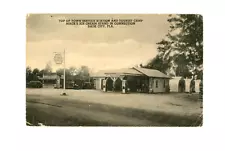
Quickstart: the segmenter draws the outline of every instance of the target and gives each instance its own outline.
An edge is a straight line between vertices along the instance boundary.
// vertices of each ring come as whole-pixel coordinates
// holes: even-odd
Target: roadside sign
[[[56,53],[54,57],[54,60],[56,64],[62,64],[63,60],[63,58],[61,54],[57,53]]]

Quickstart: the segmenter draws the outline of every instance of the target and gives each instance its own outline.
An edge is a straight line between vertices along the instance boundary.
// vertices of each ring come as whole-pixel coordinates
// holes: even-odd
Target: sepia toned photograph
[[[203,126],[203,16],[199,14],[27,14],[26,19],[26,126],[58,126],[62,127],[69,126],[113,126],[146,127],[199,127]]]

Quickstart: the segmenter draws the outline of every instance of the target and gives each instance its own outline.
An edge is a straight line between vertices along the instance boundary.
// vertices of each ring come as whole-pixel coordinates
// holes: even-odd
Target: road
[[[27,97],[26,101],[27,109],[27,121],[36,125],[40,123],[51,126],[188,126],[197,125],[200,123],[196,120],[202,112],[201,103],[196,101],[189,101],[184,99],[179,95],[170,94],[164,95],[157,94],[153,95],[145,94],[126,94],[104,93],[92,90],[84,90],[80,91],[72,90],[67,90],[68,96],[59,96],[61,90],[45,89],[27,89]]]

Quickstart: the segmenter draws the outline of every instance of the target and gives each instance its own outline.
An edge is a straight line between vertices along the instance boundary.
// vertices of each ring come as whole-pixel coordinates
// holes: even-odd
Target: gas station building
[[[157,70],[144,68],[136,67],[132,67],[134,68],[127,68],[115,70],[101,71],[98,72],[92,75],[92,77],[94,80],[95,89],[105,91],[105,92],[109,91],[126,93],[128,92],[132,92],[153,93],[164,93],[169,92],[169,83],[170,77],[161,72]]]

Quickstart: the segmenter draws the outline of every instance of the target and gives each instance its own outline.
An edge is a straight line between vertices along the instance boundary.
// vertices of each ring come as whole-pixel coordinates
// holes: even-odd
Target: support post
[[[106,86],[108,85],[106,85],[107,79],[104,79],[103,82],[103,91],[106,92],[107,90]]]
[[[126,92],[126,88],[127,90],[126,86],[126,82],[128,81],[124,80],[122,82],[122,93],[125,94]]]
[[[113,91],[115,92],[116,91],[116,87],[115,83],[117,79],[118,78],[113,77]]]

